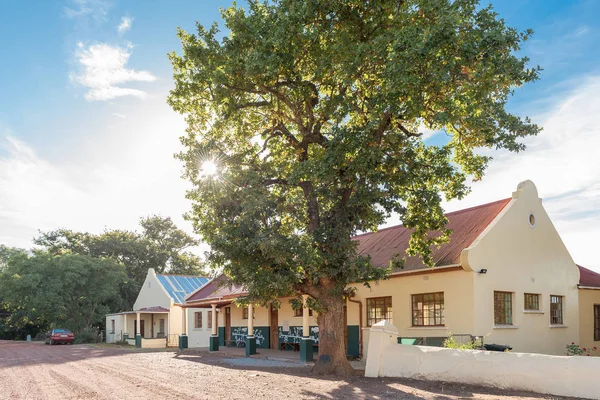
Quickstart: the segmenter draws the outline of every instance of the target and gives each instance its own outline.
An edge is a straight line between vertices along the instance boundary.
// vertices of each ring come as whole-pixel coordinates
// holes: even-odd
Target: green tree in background
[[[124,267],[112,260],[92,257],[88,255],[71,254],[55,255],[45,252],[37,252],[32,256],[25,254],[11,257],[1,274],[0,287],[4,304],[17,313],[25,311],[29,319],[45,326],[67,327],[76,332],[81,332],[94,326],[101,325],[105,316],[110,310],[107,304],[118,295],[119,283],[126,279]]]
[[[475,0],[276,0],[265,2],[249,0],[247,9],[235,6],[221,12],[228,32],[222,39],[215,24],[209,30],[199,25],[196,34],[179,31],[183,49],[181,55],[171,53],[175,85],[167,102],[186,117],[188,128],[182,142],[187,149],[178,156],[186,165],[186,177],[193,185],[187,196],[194,202],[189,218],[212,250],[210,261],[221,267],[234,282],[244,284],[250,292],[246,300],[264,305],[282,295],[310,294],[312,307],[319,311],[319,357],[313,372],[351,374],[351,368],[346,359],[343,320],[344,290],[350,283],[365,283],[386,277],[387,272],[373,267],[368,258],[356,255],[356,242],[350,238],[358,232],[374,230],[394,212],[413,231],[408,254],[419,255],[431,266],[431,248],[449,237],[440,201],[461,198],[468,192],[467,179],[482,179],[489,159],[477,149],[498,148],[519,151],[525,148],[518,138],[537,134],[539,127],[506,111],[506,103],[515,88],[538,78],[538,68],[528,69],[528,59],[514,56],[531,32],[520,32],[506,25],[490,7],[480,7]],[[447,145],[425,145],[419,130],[442,130],[448,139]]]
[[[118,230],[108,230],[99,235],[62,229],[42,233],[33,242],[50,253],[56,255],[69,254],[78,254],[101,258],[109,258],[125,266],[127,278],[120,283],[120,296],[115,300],[120,303],[115,305],[115,310],[124,310],[131,309],[146,276],[148,268],[154,268],[157,273],[164,273],[194,275],[201,275],[203,271],[203,264],[201,259],[189,251],[190,248],[198,245],[198,241],[177,227],[170,218],[151,216],[139,220],[142,227],[142,233]]]

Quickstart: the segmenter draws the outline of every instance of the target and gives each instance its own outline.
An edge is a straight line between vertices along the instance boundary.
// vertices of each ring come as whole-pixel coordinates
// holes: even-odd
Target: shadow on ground
[[[547,399],[575,399],[571,397],[554,396],[528,392],[460,384],[398,378],[364,378],[364,371],[355,371],[357,375],[349,378],[341,378],[333,376],[326,376],[310,375],[311,367],[297,362],[274,360],[218,354],[212,354],[207,351],[189,350],[175,354],[176,358],[190,362],[217,366],[234,370],[255,371],[258,377],[261,373],[280,374],[292,377],[316,379],[325,382],[335,383],[339,386],[329,391],[313,391],[305,389],[301,390],[301,398],[329,399],[377,398],[388,399],[425,399],[448,400],[477,398],[496,399],[508,398]]]

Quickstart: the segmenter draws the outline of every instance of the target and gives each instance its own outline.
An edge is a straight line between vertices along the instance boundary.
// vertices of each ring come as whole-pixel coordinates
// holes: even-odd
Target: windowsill
[[[549,328],[568,328],[568,326],[563,324],[553,324],[549,325]]]
[[[203,328],[193,328],[192,331],[202,331],[206,329]]]
[[[409,330],[447,330],[447,327],[445,326],[412,326],[405,329]]]
[[[494,325],[493,329],[517,329],[520,327],[513,325]]]
[[[523,310],[523,313],[526,314],[545,314],[545,312],[541,310]]]

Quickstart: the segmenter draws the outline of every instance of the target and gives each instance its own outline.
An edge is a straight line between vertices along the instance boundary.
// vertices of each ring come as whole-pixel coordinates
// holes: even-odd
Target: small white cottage
[[[111,343],[125,341],[138,347],[157,348],[168,346],[177,346],[179,342],[179,336],[186,331],[185,311],[182,307],[185,297],[198,289],[210,280],[206,277],[159,274],[155,273],[154,269],[150,268],[143,285],[140,290],[132,311],[110,314],[106,315],[106,342]]]

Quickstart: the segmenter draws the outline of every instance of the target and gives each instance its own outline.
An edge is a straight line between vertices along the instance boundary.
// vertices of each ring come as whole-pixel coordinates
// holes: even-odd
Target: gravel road
[[[306,367],[286,367],[286,363],[264,361],[253,363],[235,361],[201,351],[179,354],[174,351],[149,351],[77,345],[45,346],[39,343],[0,341],[0,399],[238,399],[434,399],[438,400],[473,399],[551,399],[556,397],[524,393],[508,393],[498,390],[460,385],[397,379],[369,379],[359,376],[347,379],[312,377]]]

